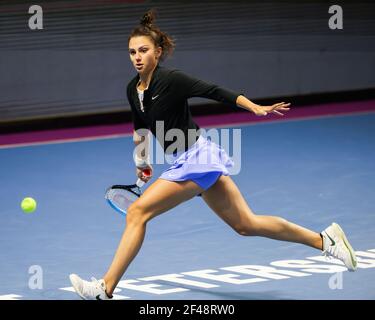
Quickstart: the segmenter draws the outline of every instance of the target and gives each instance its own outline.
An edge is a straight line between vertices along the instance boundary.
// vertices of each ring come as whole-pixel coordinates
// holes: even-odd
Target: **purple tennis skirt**
[[[171,167],[164,171],[159,178],[171,181],[182,181],[191,180],[205,190],[211,187],[221,175],[229,175],[228,169],[234,166],[234,164],[223,148],[201,136],[200,136],[198,140],[186,151],[175,156],[171,155],[165,155],[169,162],[173,161]]]

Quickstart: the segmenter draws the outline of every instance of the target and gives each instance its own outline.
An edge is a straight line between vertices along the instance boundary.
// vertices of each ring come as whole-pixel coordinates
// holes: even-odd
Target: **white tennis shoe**
[[[335,223],[333,223],[323,231],[321,233],[323,240],[323,254],[327,256],[331,256],[340,260],[345,264],[349,271],[355,271],[357,267],[357,260],[355,252],[346,237],[343,231],[339,225]]]
[[[99,280],[92,278],[91,282],[83,280],[79,276],[75,274],[71,274],[69,277],[72,284],[76,292],[82,299],[87,300],[110,300],[111,298],[107,296],[105,283],[103,279]]]

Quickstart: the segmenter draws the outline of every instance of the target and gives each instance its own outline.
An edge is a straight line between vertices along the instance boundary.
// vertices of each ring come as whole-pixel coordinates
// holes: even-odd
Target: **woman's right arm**
[[[137,177],[141,179],[142,181],[147,182],[152,178],[153,169],[151,164],[150,155],[150,148],[151,138],[149,130],[145,129],[139,130],[134,130],[133,135],[133,139],[135,146],[134,155],[133,153],[134,160],[136,167],[136,173]],[[143,173],[145,169],[149,169],[151,174],[147,176]]]
[[[153,170],[151,164],[149,151],[151,141],[150,137],[150,133],[147,127],[146,123],[143,121],[135,107],[131,97],[130,90],[130,83],[127,88],[127,95],[129,103],[131,108],[132,120],[134,128],[133,135],[133,139],[135,146],[133,154],[133,159],[136,166],[136,176],[142,180],[142,181],[147,182],[151,179]],[[149,169],[151,174],[146,177],[143,173],[144,169]]]

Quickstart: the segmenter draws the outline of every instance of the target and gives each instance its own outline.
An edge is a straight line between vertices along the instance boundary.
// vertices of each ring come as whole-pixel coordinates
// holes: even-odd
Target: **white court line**
[[[113,139],[125,137],[130,136],[132,136],[132,133],[124,133],[124,134],[102,135],[87,137],[72,138],[66,139],[59,139],[41,142],[16,143],[14,144],[0,145],[0,149],[7,149],[20,147],[37,146],[41,145],[58,144],[86,141],[100,140]]]
[[[9,294],[5,295],[0,295],[0,300],[21,300],[18,298],[22,298],[22,296],[14,294]]]
[[[121,292],[121,290],[117,288],[116,288],[113,295],[113,300],[121,300],[130,299],[130,297],[125,296],[117,294],[115,293],[117,292]],[[74,288],[72,287],[65,287],[63,288],[59,288],[59,290],[61,290],[75,293],[77,298],[78,296],[75,292]]]

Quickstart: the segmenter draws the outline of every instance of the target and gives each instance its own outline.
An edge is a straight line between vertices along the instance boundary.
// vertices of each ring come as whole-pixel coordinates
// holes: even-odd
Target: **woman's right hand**
[[[136,167],[136,173],[137,177],[141,179],[143,182],[147,183],[152,177],[153,173],[153,169],[151,165],[148,165],[148,166],[140,168],[138,167]],[[145,174],[144,170],[146,170],[150,171],[146,173],[150,173],[149,175]]]

